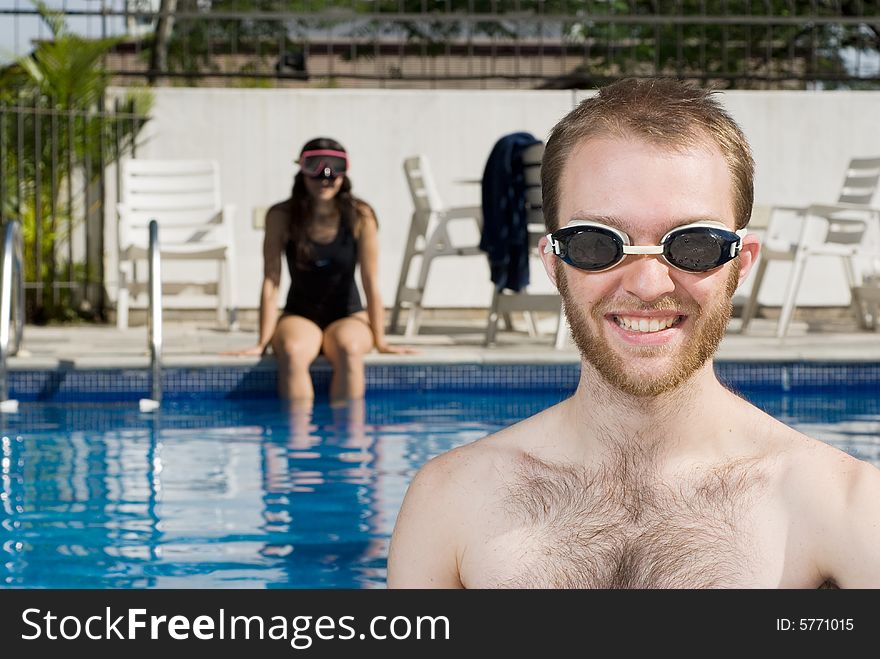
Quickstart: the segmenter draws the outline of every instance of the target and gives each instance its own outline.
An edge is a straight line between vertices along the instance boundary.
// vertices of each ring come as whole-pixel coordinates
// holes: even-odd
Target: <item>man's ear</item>
[[[739,254],[739,274],[738,285],[741,285],[747,278],[758,257],[760,250],[760,240],[755,234],[747,234],[743,239],[742,249]]]
[[[539,252],[545,270],[549,278],[558,290],[556,263],[557,257],[552,251],[548,252],[544,252],[548,241],[546,234],[540,240],[538,244]]]

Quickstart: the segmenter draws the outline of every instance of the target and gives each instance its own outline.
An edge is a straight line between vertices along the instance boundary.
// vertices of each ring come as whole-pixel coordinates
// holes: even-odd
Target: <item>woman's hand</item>
[[[395,345],[390,345],[384,342],[376,345],[377,351],[382,354],[416,354],[419,352],[415,349],[407,346]]]
[[[263,355],[266,349],[264,346],[256,345],[248,348],[228,351],[221,352],[220,355],[233,356],[259,356]]]

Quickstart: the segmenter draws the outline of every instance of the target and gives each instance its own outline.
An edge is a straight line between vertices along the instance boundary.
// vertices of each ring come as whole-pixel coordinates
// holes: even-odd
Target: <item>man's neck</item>
[[[588,363],[582,366],[581,378],[570,408],[574,440],[590,460],[604,461],[609,457],[653,464],[656,468],[685,459],[706,459],[723,448],[714,442],[730,423],[730,395],[716,379],[711,360],[676,389],[651,397],[630,395],[612,386]]]

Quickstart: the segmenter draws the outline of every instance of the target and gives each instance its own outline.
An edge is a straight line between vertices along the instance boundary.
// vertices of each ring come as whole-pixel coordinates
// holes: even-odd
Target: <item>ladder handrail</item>
[[[148,343],[151,359],[152,387],[151,386],[152,400],[158,404],[161,400],[162,395],[161,378],[161,365],[163,345],[161,264],[158,233],[158,222],[154,219],[149,222],[149,304],[148,327]]]
[[[0,402],[8,400],[9,389],[8,384],[7,357],[17,354],[22,341],[24,321],[23,307],[24,301],[24,292],[21,223],[17,220],[11,220],[5,225],[2,259],[2,266],[0,266],[0,279],[2,286],[0,293]],[[11,344],[9,326],[13,319],[15,324],[15,330]]]

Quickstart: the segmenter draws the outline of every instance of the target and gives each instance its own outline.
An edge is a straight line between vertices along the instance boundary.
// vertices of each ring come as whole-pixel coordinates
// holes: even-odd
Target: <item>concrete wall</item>
[[[461,179],[479,179],[487,156],[498,136],[523,129],[545,140],[553,124],[587,94],[567,91],[450,91],[199,89],[156,89],[152,121],[145,126],[139,158],[213,158],[220,162],[224,199],[238,207],[235,221],[237,264],[233,294],[235,303],[242,308],[257,307],[261,277],[261,228],[254,212],[288,196],[296,168],[293,162],[305,140],[321,135],[334,136],[349,149],[354,191],[377,209],[382,240],[380,274],[386,306],[392,303],[412,207],[402,169],[403,158],[420,153],[429,157],[441,196],[447,205],[479,205],[479,185]],[[722,99],[752,142],[757,164],[756,203],[763,205],[835,201],[850,156],[880,154],[880,92],[728,92]],[[439,260],[428,283],[427,305],[482,307],[492,298],[487,268],[482,257]],[[806,273],[802,304],[845,305],[850,297],[838,262],[817,260]],[[788,266],[780,263],[767,272],[773,283],[762,294],[763,303],[778,303]],[[108,250],[106,269],[111,297],[114,293],[115,254]],[[550,290],[543,271],[533,270],[534,290]],[[113,213],[108,214],[106,245],[116,245]]]

